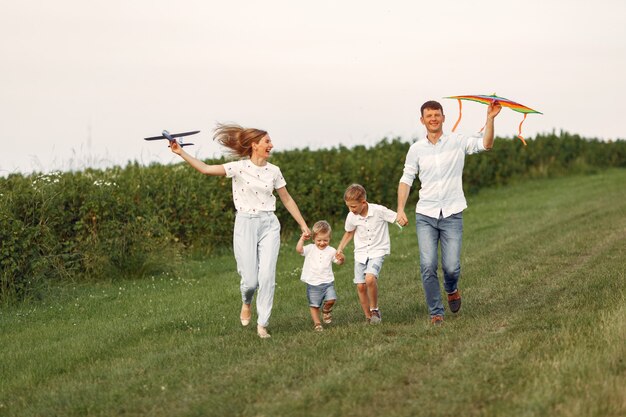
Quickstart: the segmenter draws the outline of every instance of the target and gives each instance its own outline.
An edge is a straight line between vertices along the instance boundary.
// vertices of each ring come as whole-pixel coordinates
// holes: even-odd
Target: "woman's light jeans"
[[[260,212],[255,214],[243,213],[237,213],[234,226],[233,243],[238,272],[241,278],[240,285],[243,303],[251,305],[256,290],[257,295],[256,304],[258,317],[257,324],[267,328],[272,310],[275,286],[276,265],[280,246],[280,224],[274,212]]]

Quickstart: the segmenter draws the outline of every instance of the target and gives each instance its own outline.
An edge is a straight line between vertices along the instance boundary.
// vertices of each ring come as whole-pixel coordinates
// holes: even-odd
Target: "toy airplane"
[[[201,131],[193,131],[180,133],[176,133],[170,134],[167,130],[163,130],[161,136],[149,137],[144,139],[148,141],[156,140],[160,140],[167,139],[171,143],[175,141],[182,147],[189,146],[193,145],[193,143],[183,143],[182,140],[178,141],[177,142],[176,138],[193,135],[198,133]]]

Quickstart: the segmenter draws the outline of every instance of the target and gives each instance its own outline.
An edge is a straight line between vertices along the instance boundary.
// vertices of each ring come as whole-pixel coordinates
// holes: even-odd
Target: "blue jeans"
[[[461,268],[460,261],[463,225],[462,212],[445,218],[441,216],[437,219],[420,214],[416,214],[416,227],[420,258],[420,269],[423,286],[430,316],[445,314],[440,291],[440,286],[437,274],[438,266],[438,244],[441,243],[442,266],[444,278],[444,288],[447,293],[454,292],[457,288]]]

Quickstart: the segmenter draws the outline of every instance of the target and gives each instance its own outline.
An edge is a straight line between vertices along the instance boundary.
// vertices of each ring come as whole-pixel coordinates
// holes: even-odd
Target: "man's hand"
[[[487,114],[488,112],[487,117],[492,119],[494,118],[498,115],[502,108],[501,104],[496,100],[495,100],[489,104]]]
[[[408,223],[408,219],[405,213],[403,212],[399,212],[397,215],[397,223],[401,226],[403,227],[407,225]]]

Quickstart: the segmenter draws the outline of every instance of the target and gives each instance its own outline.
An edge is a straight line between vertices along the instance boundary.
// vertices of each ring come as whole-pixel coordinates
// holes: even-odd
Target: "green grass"
[[[320,334],[313,332],[302,282],[298,281],[302,260],[294,251],[296,241],[284,243],[279,260],[275,305],[270,327],[273,338],[260,341],[252,327],[243,329],[238,322],[240,299],[233,257],[227,256],[188,262],[178,273],[141,280],[113,279],[110,283],[56,287],[45,300],[0,309],[0,415],[22,416],[472,416],[626,416],[626,170],[613,170],[594,175],[535,181],[499,189],[488,189],[469,199],[465,220],[462,279],[463,307],[458,315],[447,314],[444,327],[430,327],[418,273],[417,245],[412,225],[401,231],[392,226],[392,254],[386,259],[379,285],[383,325],[365,327],[351,279],[352,263],[336,268],[336,287],[340,298],[335,311],[335,322]],[[341,237],[341,225],[335,225],[334,246]]]

